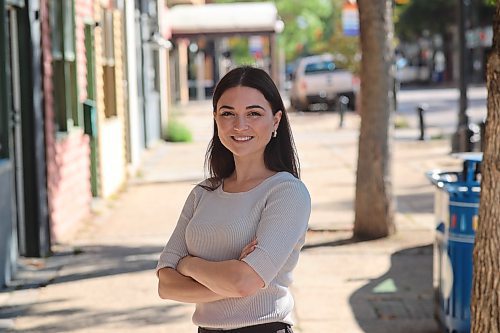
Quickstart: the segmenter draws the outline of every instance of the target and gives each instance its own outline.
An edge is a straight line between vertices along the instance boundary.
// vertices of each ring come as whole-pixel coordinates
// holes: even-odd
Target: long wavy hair
[[[279,111],[283,111],[277,131],[277,137],[272,137],[265,149],[264,154],[264,162],[266,167],[270,170],[278,172],[282,171],[286,171],[298,178],[300,177],[300,166],[285,107],[282,99],[276,86],[270,76],[263,70],[249,66],[244,66],[233,69],[229,72],[220,80],[215,89],[213,96],[213,112],[216,112],[218,102],[221,97],[228,89],[240,86],[252,88],[257,90],[262,93],[266,100],[270,103],[273,115]],[[235,164],[233,154],[221,142],[219,138],[217,125],[214,118],[214,127],[213,136],[208,147],[205,159],[205,167],[209,173],[209,178],[210,186],[202,186],[209,190],[213,190],[220,186],[223,180],[231,175],[235,169]]]

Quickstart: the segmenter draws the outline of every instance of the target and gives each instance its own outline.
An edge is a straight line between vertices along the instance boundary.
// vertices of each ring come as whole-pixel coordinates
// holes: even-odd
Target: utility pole
[[[471,150],[470,138],[471,136],[469,126],[469,118],[467,112],[468,103],[467,94],[467,73],[466,69],[467,63],[467,56],[466,52],[467,50],[465,34],[466,34],[466,23],[467,7],[470,3],[470,0],[458,0],[458,17],[459,53],[459,88],[460,94],[459,103],[458,126],[452,140],[452,152],[462,152]]]

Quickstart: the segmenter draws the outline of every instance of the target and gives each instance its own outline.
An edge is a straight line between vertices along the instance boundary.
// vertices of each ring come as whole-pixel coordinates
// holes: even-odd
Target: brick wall
[[[75,31],[77,58],[78,87],[79,91],[79,99],[82,103],[87,97],[87,71],[86,64],[87,66],[85,46],[84,20],[92,20],[93,13],[92,2],[91,0],[75,0]]]
[[[54,88],[53,83],[51,47],[51,39],[48,0],[41,0],[42,42],[43,78],[47,165],[47,179],[49,210],[51,224],[52,240],[56,241],[65,231],[74,226],[84,217],[89,214],[91,197],[90,185],[89,156],[89,139],[80,129],[72,130],[64,136],[56,137],[53,95]],[[79,100],[86,99],[86,87],[85,50],[82,46],[84,33],[81,19],[78,14],[91,9],[91,1],[77,1],[75,5],[77,45]]]
[[[52,233],[56,240],[68,230],[76,227],[77,223],[89,214],[91,198],[90,177],[90,165],[89,156],[90,152],[88,136],[83,134],[83,131],[75,131],[63,139],[57,140],[55,149],[56,150],[54,168],[52,171],[54,182],[51,183],[49,189],[52,195],[51,208]]]

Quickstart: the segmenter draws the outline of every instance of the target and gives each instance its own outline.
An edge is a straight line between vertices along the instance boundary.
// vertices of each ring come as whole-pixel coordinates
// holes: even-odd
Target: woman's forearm
[[[217,294],[203,285],[189,277],[183,275],[171,268],[164,268],[159,270],[158,275],[159,279],[158,290],[159,296],[163,299],[168,299],[188,303],[202,303],[211,302],[224,299],[229,297]]]
[[[258,290],[264,286],[264,283],[254,270],[244,262],[237,260],[231,260],[216,262],[206,260],[196,257],[186,257],[181,260],[177,268],[180,273],[191,277],[217,294],[228,297],[243,297],[255,294]]]

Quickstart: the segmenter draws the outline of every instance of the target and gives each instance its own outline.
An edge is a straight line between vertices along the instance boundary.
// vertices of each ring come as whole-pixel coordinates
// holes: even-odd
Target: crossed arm
[[[160,269],[158,273],[159,279],[158,291],[159,295],[162,299],[168,299],[190,303],[199,303],[210,302],[233,297],[243,297],[255,294],[258,290],[264,286],[264,281],[246,262],[240,261],[254,250],[257,243],[255,239],[243,249],[238,260],[229,260],[217,262],[210,261],[191,256],[187,256],[181,259],[178,264],[176,269],[168,268]]]

